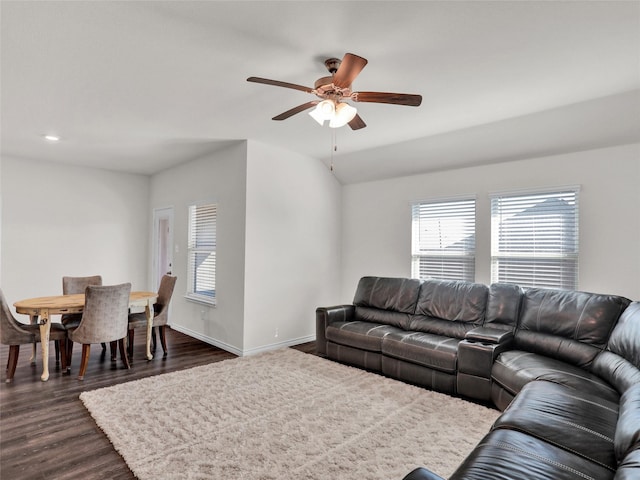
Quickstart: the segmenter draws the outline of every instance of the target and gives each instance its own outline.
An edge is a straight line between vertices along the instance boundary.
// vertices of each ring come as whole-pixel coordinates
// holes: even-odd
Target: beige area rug
[[[456,398],[430,391],[291,349],[283,349],[258,355],[234,359],[82,393],[80,397],[93,417],[136,476],[141,479],[249,479],[253,480],[332,479],[400,480],[416,466],[426,466],[443,477],[449,476],[488,431],[500,412]]]

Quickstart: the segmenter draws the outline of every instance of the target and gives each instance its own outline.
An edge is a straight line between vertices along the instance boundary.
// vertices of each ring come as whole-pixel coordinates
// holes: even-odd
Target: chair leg
[[[56,354],[60,356],[62,371],[66,371],[67,366],[66,343],[66,339],[64,340],[56,340],[55,343]],[[60,352],[62,352],[61,356]],[[55,363],[58,364],[58,362]]]
[[[106,350],[106,343],[101,343],[101,346],[103,351]]]
[[[111,344],[110,345],[111,361],[116,361],[117,355],[117,342],[115,341],[113,341],[109,343]]]
[[[134,329],[129,329],[128,332],[128,353],[130,357],[133,357],[134,339]]]
[[[60,366],[60,346],[59,341],[55,341],[54,350],[55,348],[55,363],[56,367]]]
[[[79,373],[78,380],[83,380],[86,372],[87,367],[90,354],[90,344],[83,344],[82,347],[82,356],[80,369]]]
[[[66,339],[66,345],[67,365],[67,371],[70,372],[71,368],[72,358],[73,346],[74,342],[70,339]]]
[[[126,369],[130,369],[130,365],[127,353],[125,347],[124,342],[124,338],[119,340],[118,341],[121,358]]]
[[[157,347],[156,328],[158,327],[153,327],[152,330],[152,352],[155,353]]]
[[[7,383],[11,383],[13,379],[15,372],[17,364],[19,353],[20,345],[10,345],[9,355],[7,369],[7,376],[5,382]]]
[[[164,356],[166,356],[168,352],[167,350],[166,339],[166,335],[165,331],[166,325],[162,325],[158,327],[159,331],[160,340],[163,351]]]

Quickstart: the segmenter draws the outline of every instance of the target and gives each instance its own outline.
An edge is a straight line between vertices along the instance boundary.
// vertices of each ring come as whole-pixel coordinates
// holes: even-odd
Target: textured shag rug
[[[400,479],[415,467],[424,465],[445,478],[450,475],[489,429],[500,413],[491,409],[287,348],[258,355],[234,359],[82,393],[80,399],[138,479],[242,479],[261,480],[314,479]]]

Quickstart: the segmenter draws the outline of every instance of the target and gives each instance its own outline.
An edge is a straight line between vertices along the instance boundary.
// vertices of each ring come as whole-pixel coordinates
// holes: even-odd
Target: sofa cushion
[[[455,374],[457,369],[457,350],[460,340],[436,335],[418,332],[394,332],[385,336],[382,341],[382,353],[388,356],[444,372]]]
[[[390,311],[367,307],[357,306],[356,305],[354,319],[359,321],[390,325],[403,329],[408,329],[411,315],[405,313]]]
[[[616,322],[631,301],[623,297],[572,291],[535,288],[529,288],[524,293],[520,318],[515,338],[515,348],[545,355],[587,368],[599,352],[603,349]]]
[[[490,432],[478,445],[451,476],[449,480],[473,479],[480,480],[551,480],[609,480],[613,478],[614,472],[598,464],[532,436],[518,431],[505,429],[497,429]]]
[[[416,308],[416,315],[410,319],[408,330],[429,333],[462,339],[468,330],[482,325],[485,315],[488,290],[487,285],[461,281],[446,281],[428,280],[422,284]]]
[[[403,278],[369,277],[363,277],[359,282],[353,302],[355,306],[372,308],[410,314],[415,313],[416,303],[420,288],[420,280]]]
[[[494,428],[506,428],[524,432],[582,456],[605,467],[615,470],[617,462],[614,452],[614,437],[618,420],[618,404],[584,392],[577,392],[569,387],[546,381],[532,381],[525,386],[495,423]]]
[[[516,350],[512,350],[501,353],[492,366],[491,379],[512,394],[516,394],[529,382],[535,380],[545,380],[565,385],[580,391],[587,391],[606,400],[617,402],[619,398],[617,390],[597,376],[583,369],[556,359],[528,352]]]
[[[620,411],[615,434],[615,451],[616,457],[620,462],[630,451],[640,447],[640,384],[636,384],[624,393],[621,398],[619,407]]]
[[[381,352],[381,345],[383,337],[390,333],[403,331],[393,326],[357,321],[351,322],[335,322],[329,325],[326,330],[326,337],[327,341],[375,352]]]
[[[489,286],[488,296],[485,320],[484,326],[501,329],[515,329],[518,318],[523,291],[520,286],[514,284],[500,283],[494,283]]]
[[[480,324],[484,321],[488,291],[488,287],[483,284],[460,281],[426,280],[421,286],[415,313],[421,315],[453,321],[471,322]]]

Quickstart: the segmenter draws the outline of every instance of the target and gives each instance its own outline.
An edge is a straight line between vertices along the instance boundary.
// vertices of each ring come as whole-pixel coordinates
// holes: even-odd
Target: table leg
[[[147,319],[147,324],[146,347],[146,353],[148,361],[154,359],[150,349],[153,324],[154,310],[153,304],[149,301],[145,307],[145,311]]]
[[[44,309],[41,313],[41,319],[39,327],[40,327],[41,345],[43,361],[43,372],[41,378],[42,381],[46,381],[49,379],[48,356],[49,358],[49,341],[51,325],[49,320],[48,311]]]
[[[30,359],[30,363],[32,366],[36,364],[37,348],[37,344],[34,342],[32,346],[32,353]],[[38,324],[38,315],[30,315],[30,325],[34,325]]]

